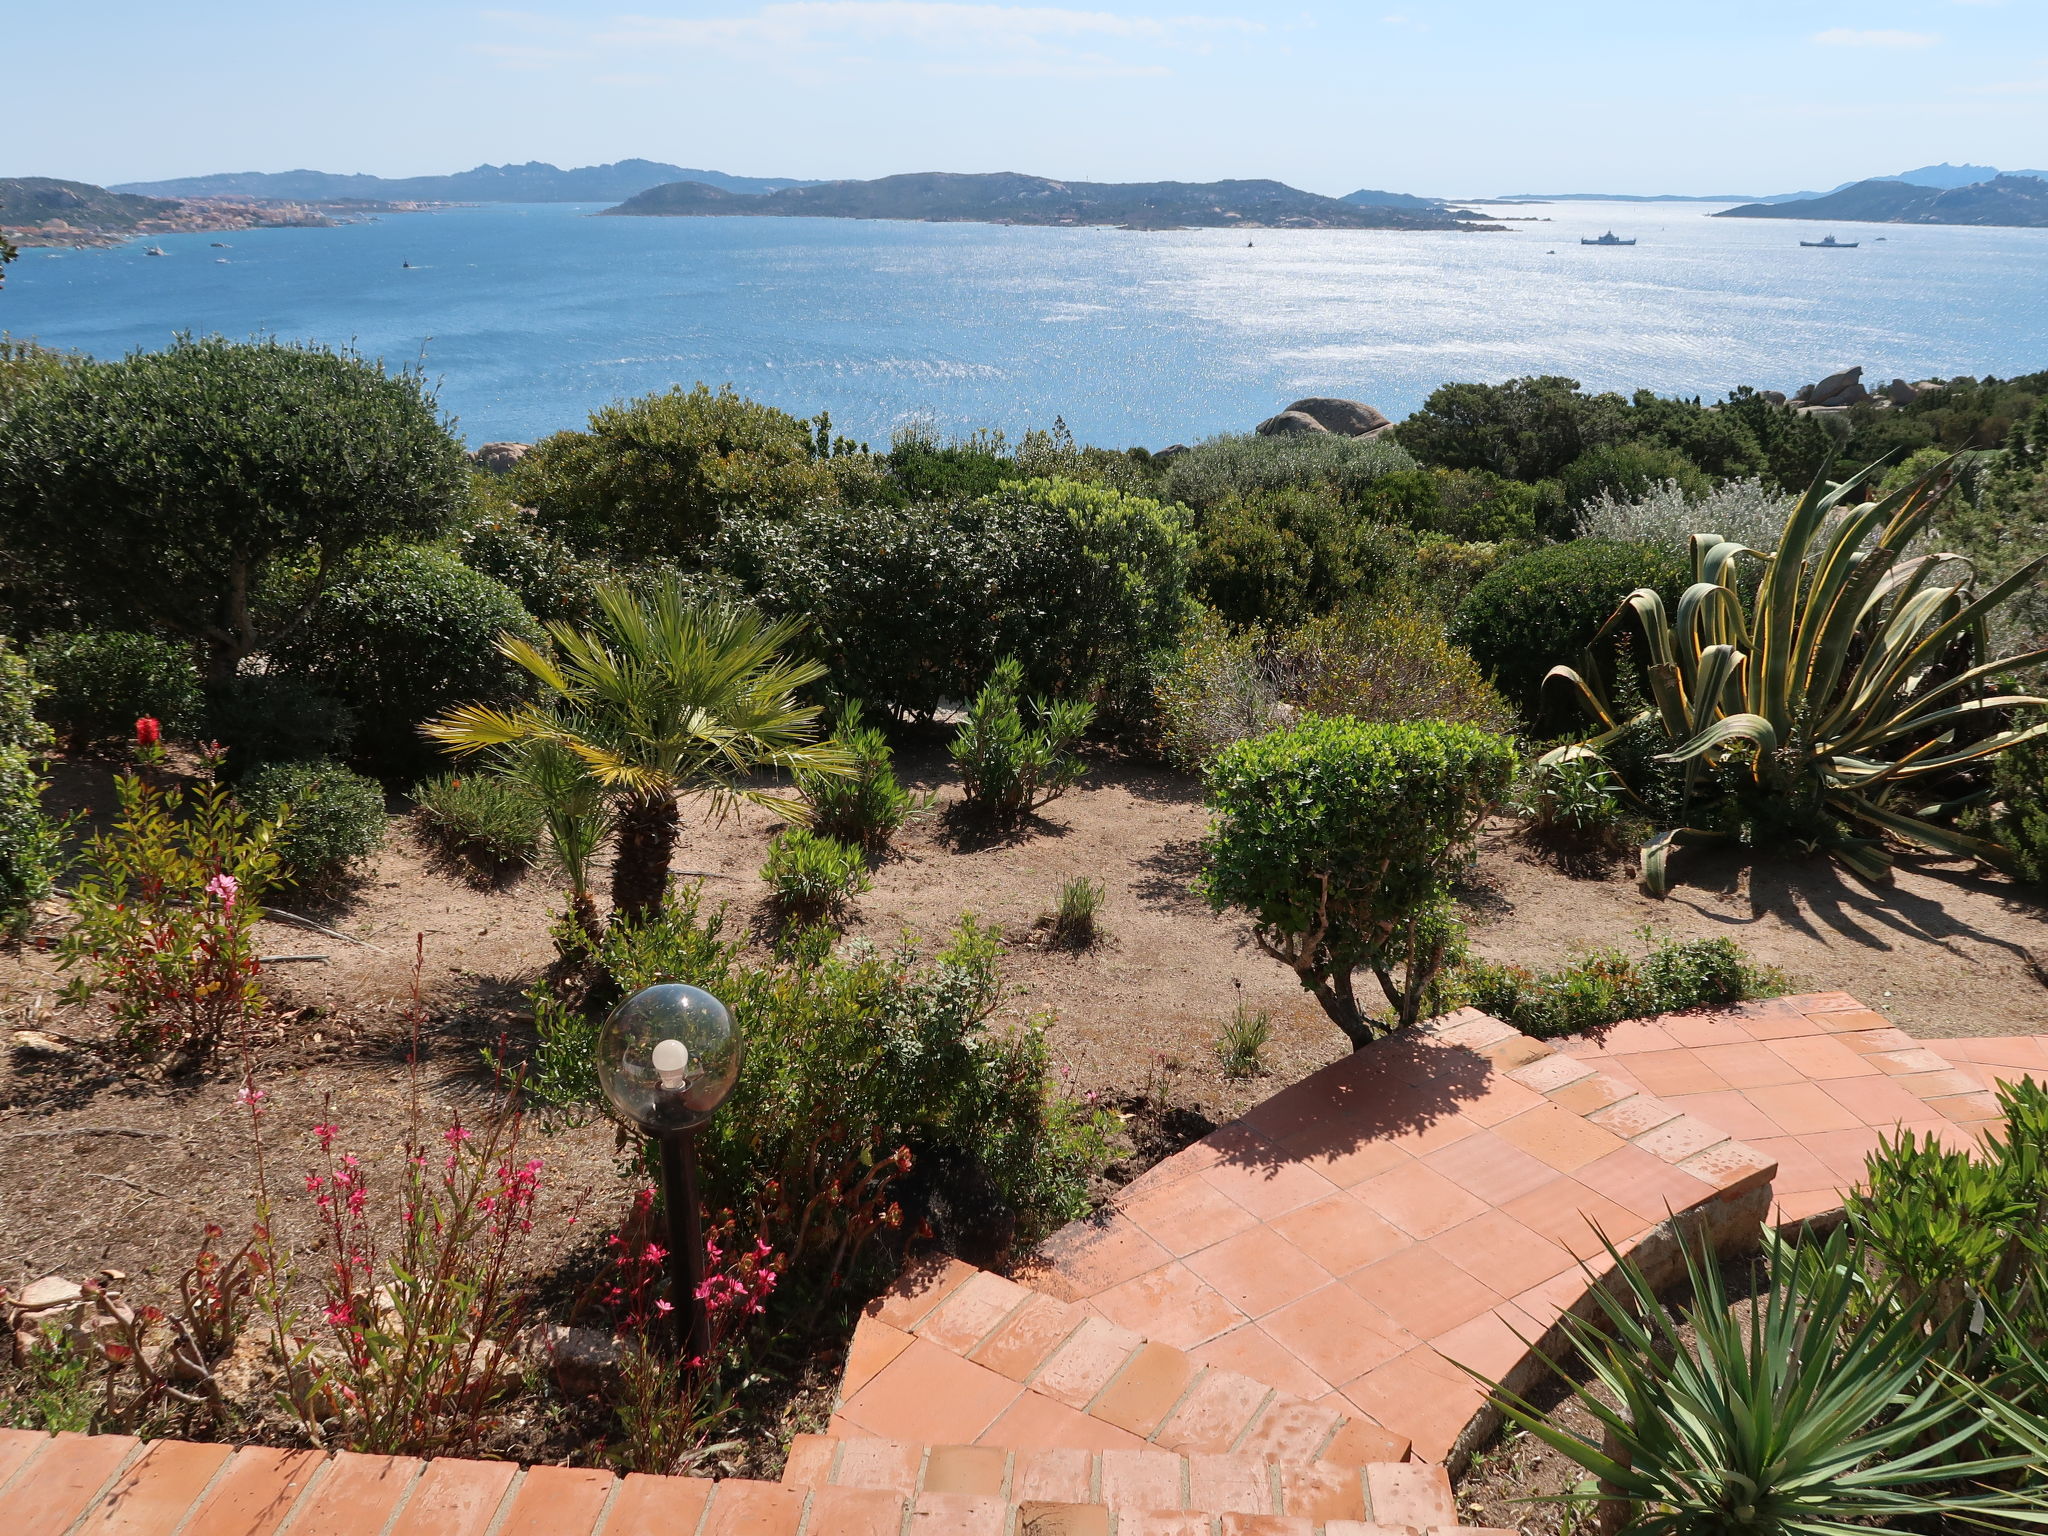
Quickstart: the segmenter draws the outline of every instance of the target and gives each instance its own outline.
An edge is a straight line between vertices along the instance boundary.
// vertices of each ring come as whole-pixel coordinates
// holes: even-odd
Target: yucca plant
[[[2024,1455],[1969,1458],[1958,1451],[1984,1424],[1937,1372],[1938,1349],[1917,1303],[1872,1305],[1863,1269],[1844,1231],[1835,1232],[1795,1280],[1782,1264],[1742,1317],[1735,1313],[1714,1257],[1685,1250],[1691,1301],[1668,1309],[1639,1265],[1614,1253],[1619,1289],[1593,1288],[1602,1316],[1598,1324],[1567,1315],[1562,1322],[1587,1379],[1554,1366],[1576,1401],[1602,1428],[1599,1442],[1559,1427],[1527,1399],[1495,1387],[1505,1415],[1601,1480],[1600,1498],[1624,1503],[1630,1514],[1621,1529],[1657,1536],[1769,1536],[1797,1532],[1862,1536],[1901,1529],[1892,1522],[1930,1516],[1994,1516],[2015,1506],[2013,1496],[1973,1484],[2025,1465]]]
[[[1706,531],[1691,537],[1693,579],[1672,613],[1649,588],[1630,593],[1593,643],[1634,623],[1641,633],[1649,700],[1638,712],[1620,710],[1599,666],[1555,666],[1545,679],[1569,685],[1600,728],[1592,738],[1547,753],[1546,763],[1602,757],[1643,729],[1661,733],[1669,748],[1655,759],[1683,769],[1685,806],[1731,782],[1754,814],[1812,823],[1815,842],[1864,878],[1883,879],[1891,863],[1882,834],[2004,865],[2004,849],[1940,823],[1950,806],[1925,803],[1956,770],[2048,732],[2048,722],[2000,730],[2001,712],[2045,702],[2032,694],[1999,692],[1995,679],[2048,660],[2048,648],[1986,660],[1988,619],[1994,609],[2037,579],[2048,555],[1980,590],[1972,564],[1958,555],[1911,553],[1953,479],[1953,460],[1875,502],[1852,500],[1876,465],[1836,485],[1820,475],[1790,515],[1774,551],[1764,553]],[[1731,836],[1726,825],[1667,828],[1642,849],[1643,884],[1654,895],[1665,893],[1671,847]],[[1762,568],[1753,583],[1737,577],[1751,561]]]

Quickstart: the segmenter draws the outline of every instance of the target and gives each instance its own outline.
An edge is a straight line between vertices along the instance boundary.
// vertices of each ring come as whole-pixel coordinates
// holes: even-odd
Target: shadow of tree
[[[1138,868],[1147,872],[1131,884],[1132,893],[1144,904],[1157,908],[1180,911],[1206,911],[1207,903],[1193,885],[1204,864],[1203,839],[1190,838],[1169,841],[1137,861]]]

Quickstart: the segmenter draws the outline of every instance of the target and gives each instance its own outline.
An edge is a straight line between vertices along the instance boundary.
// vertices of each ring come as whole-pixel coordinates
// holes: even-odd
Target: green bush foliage
[[[2048,888],[2048,741],[2037,737],[2000,756],[1994,777],[1994,792],[2002,808],[1995,823],[1995,836],[2009,850],[2014,873],[2034,886]]]
[[[1032,723],[1026,724],[1022,695],[1024,670],[1014,658],[1004,658],[973,702],[950,747],[950,757],[961,775],[966,807],[998,825],[1011,825],[1060,796],[1083,776],[1086,765],[1071,753],[1092,723],[1094,707],[1082,701],[1031,700]]]
[[[540,854],[546,814],[540,801],[521,781],[480,763],[468,770],[437,775],[420,782],[412,791],[414,823],[434,845],[488,879],[534,864]]]
[[[323,580],[360,549],[383,540],[433,537],[449,525],[465,498],[468,470],[419,375],[388,373],[351,353],[268,340],[243,343],[184,337],[160,352],[136,352],[119,361],[79,363],[25,393],[10,409],[0,444],[0,545],[21,574],[70,602],[81,621],[105,628],[161,631],[200,646],[209,680],[224,681],[315,601]]]
[[[842,913],[849,902],[872,886],[859,848],[798,826],[778,833],[760,875],[769,888],[770,905],[786,925],[808,925],[824,922]]]
[[[356,711],[301,679],[275,673],[244,673],[205,687],[203,735],[227,747],[224,776],[238,779],[264,764],[311,761],[344,756],[357,731]]]
[[[1309,715],[1292,727],[1226,747],[1208,770],[1208,800],[1217,819],[1206,846],[1205,892],[1215,910],[1240,909],[1250,915],[1261,951],[1289,966],[1357,1049],[1381,1033],[1353,990],[1356,971],[1372,970],[1398,1027],[1412,1025],[1421,1015],[1443,965],[1456,958],[1462,936],[1449,890],[1483,817],[1505,797],[1516,757],[1509,741],[1475,727],[1435,722],[1378,725]]]
[[[1582,539],[1534,551],[1503,563],[1478,582],[1460,608],[1450,630],[1451,640],[1469,650],[1481,670],[1525,718],[1540,729],[1560,730],[1576,715],[1576,707],[1561,690],[1554,699],[1544,695],[1544,678],[1555,663],[1582,655],[1632,590],[1649,587],[1673,603],[1686,582],[1687,562],[1681,550]]]
[[[61,824],[43,813],[41,798],[48,782],[41,768],[51,735],[37,714],[45,690],[23,658],[0,637],[0,938],[17,939],[27,931],[42,903],[52,893],[61,863]]]
[[[29,649],[30,664],[49,691],[39,705],[39,714],[74,748],[131,737],[138,717],[156,718],[166,737],[189,737],[203,721],[203,698],[190,647],[143,633],[88,631],[45,635]]]
[[[235,798],[255,819],[283,824],[272,843],[279,865],[276,878],[282,883],[320,891],[349,876],[381,846],[386,830],[383,792],[376,782],[331,761],[276,762],[258,767],[237,781]]]
[[[1395,530],[1365,520],[1323,491],[1283,490],[1227,499],[1204,514],[1190,576],[1196,596],[1238,626],[1289,626],[1348,603],[1368,601],[1388,590],[1403,566],[1407,543]]]
[[[1098,486],[1033,480],[971,502],[813,509],[787,518],[754,518],[735,527],[722,545],[722,559],[764,610],[808,621],[838,690],[900,715],[929,720],[944,700],[966,700],[987,680],[999,656],[1016,655],[1033,690],[1097,697],[1108,717],[1141,714],[1153,656],[1171,647],[1186,617],[1187,535],[1182,511]]]
[[[1432,532],[1467,541],[1529,540],[1536,536],[1540,521],[1547,521],[1551,510],[1546,488],[1511,480],[1485,470],[1419,468],[1389,473],[1376,480],[1358,504],[1364,517],[1421,532]]]
[[[272,652],[278,673],[343,702],[358,718],[351,755],[366,768],[387,776],[414,771],[432,761],[434,751],[418,732],[421,724],[459,702],[507,704],[527,692],[527,675],[498,649],[505,636],[536,642],[542,633],[510,590],[443,551],[408,548],[371,562],[328,592],[310,619]]]
[[[1511,379],[1501,384],[1449,383],[1430,393],[1422,408],[1397,426],[1394,435],[1422,463],[1446,468],[1488,472],[1510,479],[1532,482],[1555,477],[1589,449],[1627,436],[1627,402],[1615,394],[1584,395],[1577,381],[1557,375]]]
[[[702,383],[603,407],[592,414],[586,430],[556,433],[533,446],[505,479],[504,492],[513,501],[536,509],[540,526],[559,534],[573,549],[627,563],[664,559],[700,564],[723,521],[738,511],[784,515],[815,502],[836,500],[838,483],[830,462],[817,460],[809,424],[780,410],[743,398],[726,385],[715,392]]]
[[[994,931],[966,918],[936,955],[851,945],[838,952],[816,935],[766,963],[754,963],[724,931],[724,912],[703,912],[697,890],[688,886],[649,922],[614,925],[603,942],[601,962],[618,992],[677,980],[710,989],[748,1023],[748,1048],[734,1094],[697,1137],[704,1197],[710,1210],[735,1212],[790,1261],[772,1305],[778,1310],[812,1308],[837,1293],[858,1303],[896,1272],[880,1245],[927,1222],[956,1250],[994,1258],[1086,1212],[1089,1176],[1107,1160],[1105,1117],[1057,1094],[1041,1024],[1002,1029],[993,1022],[1002,997],[996,966],[1000,945]],[[587,1101],[597,1091],[588,1056],[598,1023],[547,1001],[542,1049],[529,1083],[558,1083],[571,1101]]]
[[[794,777],[814,831],[862,849],[871,859],[883,852],[907,820],[930,809],[934,796],[920,796],[904,788],[894,772],[893,752],[882,729],[864,723],[859,701],[848,701],[835,720],[833,739],[849,760],[849,773],[839,774],[799,771]]]
[[[1384,439],[1368,440],[1332,435],[1262,436],[1246,434],[1212,437],[1176,455],[1165,468],[1163,486],[1167,499],[1201,510],[1271,492],[1318,492],[1343,503],[1360,499],[1382,476],[1413,468],[1415,460],[1400,447]]]
[[[1636,959],[1611,946],[1589,950],[1553,969],[1543,970],[1476,960],[1468,961],[1445,981],[1446,994],[1539,1038],[1584,1034],[1625,1020],[1779,994],[1785,986],[1776,971],[1753,964],[1732,939],[1663,940]]]
[[[1564,468],[1558,477],[1566,504],[1575,511],[1603,498],[1633,501],[1669,484],[1686,496],[1696,498],[1706,494],[1713,483],[1701,469],[1677,449],[1639,440],[1606,444],[1589,450]]]
[[[1062,882],[1055,907],[1045,923],[1052,941],[1061,946],[1074,949],[1091,948],[1101,936],[1099,917],[1107,893],[1103,881],[1076,875]]]
[[[536,621],[587,624],[596,614],[594,586],[617,573],[607,561],[578,554],[559,534],[539,526],[533,510],[487,499],[483,509],[461,533],[459,547],[462,563],[504,585]]]
[[[1380,723],[1438,719],[1504,732],[1514,727],[1513,713],[1465,652],[1449,644],[1440,625],[1425,615],[1376,608],[1362,615],[1321,618],[1277,635],[1233,630],[1214,614],[1205,615],[1154,687],[1159,748],[1171,762],[1198,772],[1221,747],[1282,725],[1290,709]]]

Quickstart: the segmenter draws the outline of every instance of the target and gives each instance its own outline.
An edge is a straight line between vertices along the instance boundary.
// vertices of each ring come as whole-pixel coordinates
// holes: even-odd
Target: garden
[[[17,1331],[0,1375],[0,1424],[773,1477],[794,1433],[823,1429],[855,1317],[912,1256],[937,1250],[1001,1270],[1163,1158],[1344,1053],[1466,1004],[1544,1038],[1791,990],[1845,988],[1920,1036],[2039,1031],[2048,879],[2048,377],[1951,380],[1904,406],[1814,417],[1747,390],[1719,402],[1589,393],[1567,378],[1446,385],[1388,436],[1223,437],[1160,454],[906,424],[885,447],[705,385],[609,406],[493,473],[471,462],[420,376],[321,348],[209,338],[103,363],[11,343],[0,369],[0,999],[0,1273]],[[1623,1295],[1559,1391],[1520,1410],[1538,1440],[1503,1487],[1679,1512],[1665,1529],[1824,1529],[1942,1518],[1933,1487],[2003,1520],[2044,1431],[2039,1234],[2048,1116],[2023,1094],[1988,1151],[1888,1148],[1842,1229],[1727,1273],[1700,1258],[1684,1299]],[[682,982],[722,1000],[747,1043],[729,1095],[695,1133],[702,1281],[678,1295],[659,1158],[607,1095],[599,1031],[623,999]],[[1655,1427],[1794,1395],[1830,1427],[1801,1474],[1842,1502],[1719,1523],[1688,1505],[1701,1462],[1742,1470],[1754,1444],[1646,1443]],[[677,1316],[702,1308],[709,1339],[678,1343]]]

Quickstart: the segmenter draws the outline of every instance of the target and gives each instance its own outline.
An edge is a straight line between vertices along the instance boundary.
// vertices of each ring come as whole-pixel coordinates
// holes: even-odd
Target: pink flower
[[[318,1140],[323,1151],[329,1149],[332,1141],[339,1131],[339,1126],[331,1123],[318,1123],[311,1129]]]
[[[217,874],[208,881],[204,889],[206,893],[230,905],[237,897],[239,889],[239,881],[233,876],[224,872]]]
[[[251,1111],[252,1115],[259,1115],[263,1112],[260,1107],[267,1096],[265,1092],[254,1088],[251,1084],[245,1082],[244,1086],[237,1093],[237,1102]]]
[[[452,1147],[458,1147],[464,1142],[472,1138],[474,1133],[457,1123],[449,1127],[443,1134],[443,1139]]]

